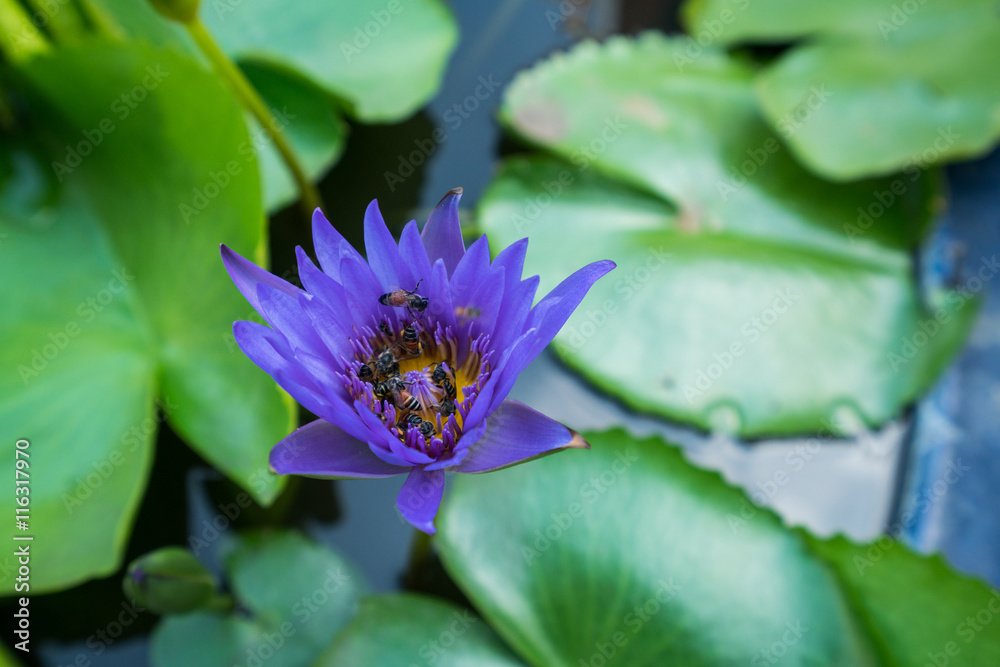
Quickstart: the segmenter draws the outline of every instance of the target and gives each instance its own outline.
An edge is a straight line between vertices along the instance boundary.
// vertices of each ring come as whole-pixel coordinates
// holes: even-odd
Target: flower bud
[[[137,604],[156,613],[181,613],[194,610],[204,606],[213,598],[216,588],[216,578],[188,551],[179,547],[167,547],[142,556],[131,564],[123,581],[123,588],[126,596]]]

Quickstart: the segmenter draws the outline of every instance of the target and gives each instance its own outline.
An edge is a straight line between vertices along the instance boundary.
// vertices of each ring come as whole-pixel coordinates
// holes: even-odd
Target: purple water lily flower
[[[420,234],[413,220],[405,227],[397,247],[374,201],[368,206],[363,227],[368,262],[332,227],[318,208],[313,217],[314,244],[322,272],[299,246],[297,250],[301,290],[221,246],[224,263],[238,289],[271,327],[244,321],[234,323],[235,338],[243,352],[306,408],[321,418],[292,432],[274,447],[269,460],[275,473],[328,478],[374,478],[409,473],[396,502],[405,520],[431,535],[443,490],[445,469],[472,474],[496,470],[566,448],[589,447],[580,435],[525,405],[506,398],[520,372],[546,347],[597,279],[616,266],[610,260],[592,263],[570,276],[532,308],[539,277],[521,280],[527,238],[509,246],[491,263],[487,238],[483,236],[465,250],[457,211],[461,188],[450,191],[432,212]]]

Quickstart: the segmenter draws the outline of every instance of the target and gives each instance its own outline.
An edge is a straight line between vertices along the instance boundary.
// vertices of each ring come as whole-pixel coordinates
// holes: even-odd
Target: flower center
[[[393,434],[409,447],[419,450],[436,458],[453,449],[462,433],[463,422],[490,374],[490,356],[488,341],[484,335],[469,341],[463,355],[454,331],[440,323],[429,323],[416,318],[401,322],[398,331],[385,319],[373,327],[356,328],[358,336],[351,341],[355,354],[354,359],[347,362],[343,375],[346,387],[353,399],[367,405]]]

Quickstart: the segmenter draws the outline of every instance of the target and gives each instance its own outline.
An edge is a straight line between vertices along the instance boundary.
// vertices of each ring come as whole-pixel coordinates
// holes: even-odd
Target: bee
[[[378,299],[379,303],[386,306],[395,307],[405,307],[409,311],[412,317],[414,311],[421,313],[428,307],[428,299],[416,293],[416,290],[422,280],[416,283],[416,285],[412,291],[397,287],[392,291],[381,295]]]
[[[366,362],[368,363],[363,364],[358,371],[358,377],[363,381],[371,383],[374,379],[373,366],[371,362]]]
[[[406,409],[417,413],[423,409],[418,399],[413,396],[407,391],[404,389],[400,389],[392,392],[393,399],[396,406],[398,408]]]
[[[386,349],[379,353],[376,359],[375,364],[377,371],[382,375],[390,376],[398,373],[399,369],[399,365],[394,354],[390,350]]]
[[[398,424],[399,428],[404,431],[407,430],[410,425],[419,426],[423,421],[422,417],[418,414],[414,413],[410,413],[400,420]]]
[[[396,374],[386,379],[385,383],[390,393],[395,393],[404,390],[408,384],[400,375]]]
[[[473,306],[467,307],[455,307],[454,311],[456,316],[460,318],[467,319],[477,318],[481,314],[481,310]]]
[[[448,399],[452,399],[456,398],[457,394],[456,388],[453,383],[448,379],[444,379],[440,385],[445,394]]]
[[[383,401],[387,399],[391,393],[386,383],[384,382],[377,382],[373,388],[373,394],[377,401]]]
[[[436,364],[432,373],[432,381],[439,386],[445,379],[449,379],[453,377],[449,370],[447,370],[443,362]]]
[[[446,399],[440,403],[437,407],[438,412],[445,418],[455,413],[457,409],[454,400],[450,399]]]
[[[394,334],[387,322],[383,321],[378,324],[379,330],[390,340],[394,339]]]
[[[406,327],[402,333],[402,346],[405,351],[412,356],[419,356],[421,352],[422,346],[415,327],[411,324]]]
[[[420,433],[426,437],[431,436],[435,431],[435,424],[429,421],[425,420],[419,424],[419,429]]]

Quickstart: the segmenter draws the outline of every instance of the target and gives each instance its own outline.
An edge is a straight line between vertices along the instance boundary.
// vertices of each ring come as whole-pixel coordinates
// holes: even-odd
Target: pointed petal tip
[[[437,206],[439,206],[445,202],[449,197],[461,197],[463,193],[463,188],[460,186],[453,188],[446,193],[439,202]]]
[[[591,449],[591,446],[587,440],[578,432],[572,429],[568,429],[572,435],[570,442],[562,447],[562,449]]]

